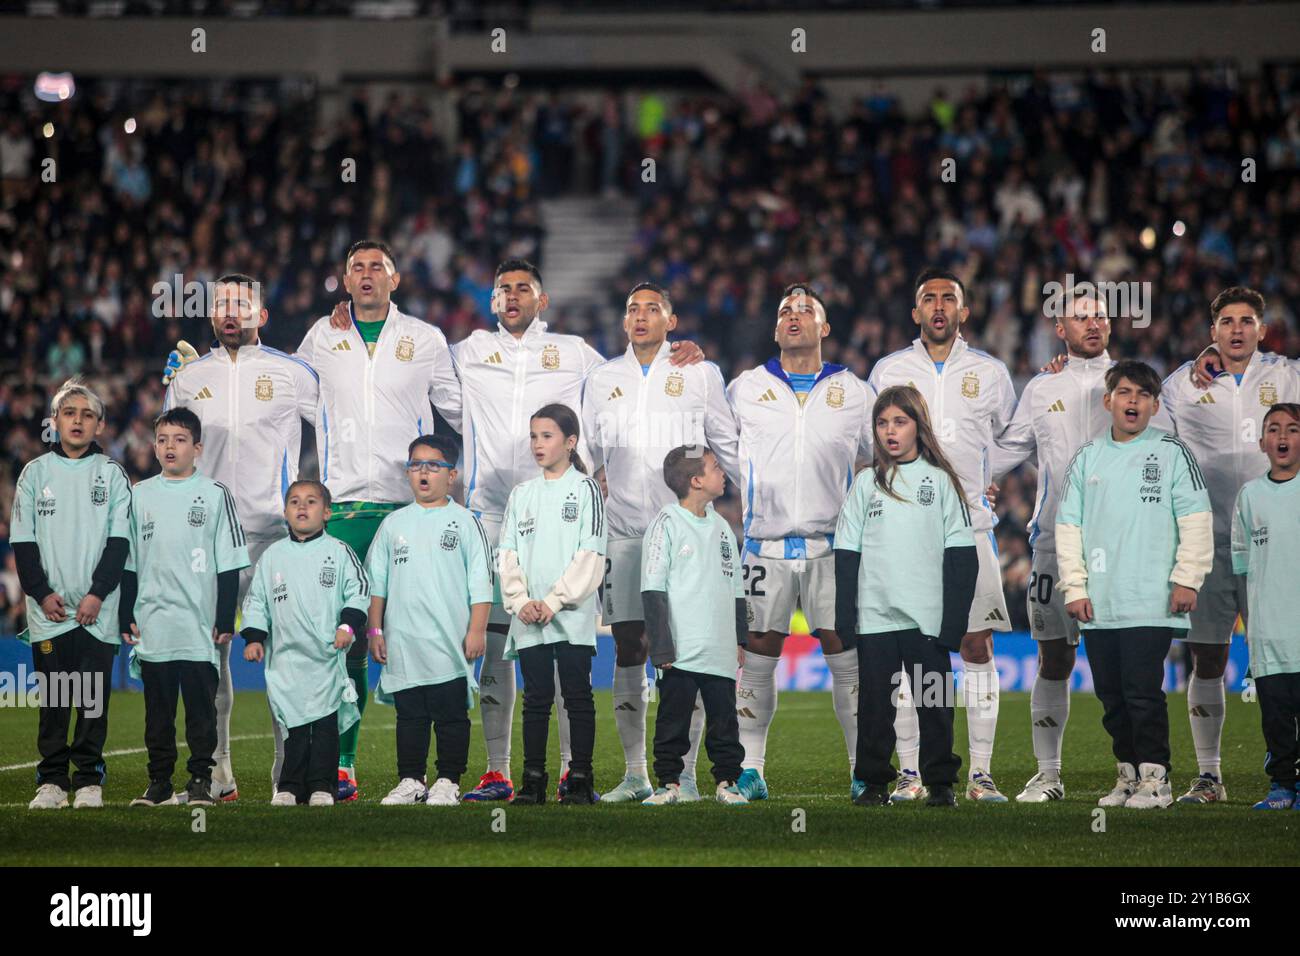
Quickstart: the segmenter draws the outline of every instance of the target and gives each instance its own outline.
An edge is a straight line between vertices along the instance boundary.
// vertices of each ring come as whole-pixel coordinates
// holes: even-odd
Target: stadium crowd
[[[841,116],[812,81],[785,99],[759,86],[736,98],[711,94],[557,94],[470,85],[458,94],[458,137],[443,141],[428,103],[419,98],[354,99],[337,123],[320,122],[309,91],[253,84],[85,84],[72,101],[46,107],[11,89],[0,94],[0,262],[0,633],[20,628],[21,605],[6,526],[17,469],[40,452],[49,394],[69,374],[87,372],[110,404],[104,446],[136,480],[155,471],[149,423],[161,408],[160,366],[175,339],[207,342],[205,319],[173,314],[186,284],[238,270],[259,277],[272,318],[262,340],[292,352],[308,325],[342,297],[337,277],[348,242],[366,235],[387,237],[399,256],[402,310],[438,325],[452,342],[492,322],[488,307],[493,267],[503,256],[526,256],[546,270],[538,199],[578,192],[631,194],[640,204],[635,246],[603,312],[554,307],[546,316],[556,330],[580,333],[607,356],[622,349],[622,296],[637,281],[653,279],[670,289],[681,335],[695,338],[728,378],[768,358],[778,293],[788,282],[809,281],[827,301],[832,331],[825,355],[865,377],[874,361],[914,338],[910,280],[924,263],[953,268],[970,290],[968,340],[1007,362],[1018,388],[1060,348],[1042,313],[1045,283],[1065,278],[1150,283],[1149,327],[1116,318],[1111,353],[1140,358],[1165,372],[1206,344],[1210,299],[1227,284],[1250,284],[1269,298],[1269,350],[1300,354],[1300,72],[1280,66],[1241,81],[1207,65],[1177,87],[1154,75],[1035,76],[981,93],[936,91],[925,115],[907,115],[883,86]],[[997,505],[1008,607],[1021,628],[1029,566],[1024,528],[1033,508],[1033,474],[1009,475]],[[357,182],[343,190],[337,177],[344,159],[357,160]],[[45,157],[57,160],[55,183],[41,180]],[[641,181],[646,157],[655,159],[654,182]]]

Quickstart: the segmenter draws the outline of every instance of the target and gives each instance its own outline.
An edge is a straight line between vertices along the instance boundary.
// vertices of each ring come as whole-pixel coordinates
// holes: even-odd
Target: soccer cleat
[[[750,802],[739,791],[734,782],[722,781],[717,784],[715,795],[717,802],[731,806],[746,806]]]
[[[1115,807],[1124,806],[1129,798],[1137,790],[1137,772],[1132,764],[1122,762],[1117,764],[1118,775],[1115,787],[1106,795],[1099,799],[1098,806],[1103,807]]]
[[[682,776],[679,780],[679,791],[678,802],[699,802],[702,798],[697,785],[696,779],[693,777]]]
[[[856,800],[858,796],[864,792],[867,786],[865,782],[852,778],[851,783],[850,796],[851,802]]]
[[[1026,803],[1043,803],[1062,799],[1064,795],[1064,788],[1058,771],[1041,771],[1029,780],[1023,790],[1016,798],[1017,802]]]
[[[957,800],[952,787],[945,785],[935,785],[931,790],[930,795],[924,804],[929,807],[957,808]]]
[[[381,805],[407,805],[424,802],[427,796],[427,788],[422,781],[412,778],[403,778],[391,792],[381,800]]]
[[[891,806],[891,797],[885,784],[865,784],[854,780],[854,794],[852,802],[858,806]]]
[[[514,798],[515,792],[511,780],[498,771],[489,771],[481,776],[478,786],[474,789],[464,794],[462,800],[471,802],[504,800],[509,801]]]
[[[288,791],[277,791],[270,802],[272,806],[281,807],[291,807],[297,805],[297,800],[294,794]]]
[[[1293,809],[1297,803],[1295,790],[1273,783],[1270,790],[1264,799],[1254,804],[1252,808],[1258,810],[1280,810]]]
[[[986,771],[977,770],[969,776],[966,794],[967,799],[975,802],[1002,803],[1008,802],[1007,798],[997,788],[991,777]]]
[[[461,798],[458,784],[446,778],[438,778],[433,785],[427,792],[426,804],[432,806],[455,806],[461,802]]]
[[[233,784],[228,788],[222,789],[220,793],[215,795],[216,801],[223,803],[232,802],[237,802],[239,798],[239,794],[237,788]]]
[[[548,774],[544,771],[531,772],[526,770],[524,774],[522,786],[514,795],[513,803],[517,805],[539,805],[545,803],[548,778]]]
[[[655,790],[653,794],[641,801],[642,805],[652,807],[680,803],[680,787],[678,783],[670,783]]]
[[[196,777],[191,779],[185,789],[186,803],[190,805],[207,806],[216,804],[212,795],[210,782]]]
[[[1142,763],[1139,768],[1139,783],[1137,788],[1124,804],[1125,807],[1139,809],[1166,808],[1172,805],[1173,801],[1172,791],[1163,765]]]
[[[359,787],[356,781],[355,769],[339,767],[338,772],[338,779],[337,788],[334,798],[334,802],[349,802],[357,800],[360,794]]]
[[[61,787],[54,784],[42,784],[38,789],[35,796],[28,805],[29,810],[57,809],[68,807],[67,792]]]
[[[1192,783],[1187,793],[1179,797],[1177,802],[1184,804],[1204,804],[1216,802],[1222,802],[1226,800],[1226,790],[1219,777],[1211,773],[1201,773]]]
[[[645,776],[629,772],[618,785],[603,795],[600,801],[608,803],[634,802],[643,801],[654,794],[654,790]]]
[[[73,809],[100,808],[104,806],[101,785],[88,785],[77,789],[73,805]]]
[[[768,788],[759,771],[753,768],[743,769],[736,782],[736,789],[749,801],[754,801],[767,799],[769,794]]]
[[[155,781],[150,783],[145,793],[141,796],[131,801],[130,806],[154,807],[166,805],[179,805],[180,801],[170,781]]]
[[[600,797],[593,789],[590,774],[571,772],[565,774],[561,781],[560,794],[557,798],[559,803],[566,805],[590,805],[599,801]]]
[[[893,803],[917,801],[924,799],[929,795],[929,789],[922,784],[919,773],[915,770],[909,769],[903,769],[900,774],[893,791],[889,798]]]
[[[308,806],[315,807],[330,807],[334,806],[336,801],[334,795],[326,791],[316,791],[310,794],[308,802]]]

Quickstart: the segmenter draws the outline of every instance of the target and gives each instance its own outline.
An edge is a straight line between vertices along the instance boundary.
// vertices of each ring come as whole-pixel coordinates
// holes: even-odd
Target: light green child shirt
[[[1300,623],[1293,609],[1293,597],[1300,568],[1300,479],[1276,483],[1266,475],[1246,483],[1238,494],[1232,522],[1231,541],[1233,572],[1246,575],[1248,611],[1247,633],[1252,675],[1257,677],[1300,672]]]

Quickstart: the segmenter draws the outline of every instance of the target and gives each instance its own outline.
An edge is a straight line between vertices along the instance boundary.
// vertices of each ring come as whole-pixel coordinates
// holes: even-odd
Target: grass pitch
[[[116,692],[112,700],[105,810],[34,813],[25,808],[34,791],[36,710],[0,709],[0,865],[675,865],[960,865],[1260,866],[1293,864],[1300,834],[1300,812],[1255,812],[1249,806],[1266,791],[1258,707],[1230,694],[1223,750],[1228,804],[1155,811],[1106,810],[1103,821],[1094,816],[1096,799],[1114,783],[1114,764],[1094,696],[1075,694],[1065,742],[1065,800],[1045,805],[975,805],[961,798],[955,812],[912,806],[865,809],[848,802],[849,764],[827,692],[782,694],[769,742],[767,778],[772,799],[738,809],[709,802],[654,809],[631,805],[513,807],[497,803],[444,808],[378,806],[395,781],[394,711],[373,702],[367,711],[357,756],[363,799],[329,809],[269,807],[272,742],[264,694],[243,691],[237,695],[232,729],[240,802],[208,809],[201,833],[187,808],[131,809],[126,804],[146,788],[142,696]],[[1012,798],[1034,771],[1026,693],[1003,693],[993,772],[1002,790]],[[608,789],[622,776],[622,758],[606,692],[597,694],[597,790]],[[1183,792],[1195,770],[1184,694],[1170,695],[1175,794]],[[476,711],[469,772],[462,787],[472,787],[485,759]],[[522,777],[521,733],[516,722],[514,780]],[[957,710],[957,749],[965,758],[964,712]],[[557,779],[558,745],[552,729],[551,786]],[[709,763],[701,755],[700,780],[707,785]],[[185,747],[175,781],[182,785]]]

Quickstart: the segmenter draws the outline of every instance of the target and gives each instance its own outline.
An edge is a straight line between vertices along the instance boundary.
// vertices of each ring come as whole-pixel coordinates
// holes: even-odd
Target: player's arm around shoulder
[[[670,504],[660,511],[652,521],[643,539],[641,590],[650,659],[654,666],[663,669],[670,668],[677,655],[671,628],[667,590],[672,561],[672,531],[673,517]]]
[[[1085,555],[1082,523],[1085,501],[1085,477],[1090,467],[1093,445],[1088,441],[1077,451],[1068,467],[1055,527],[1059,581],[1056,588],[1063,593],[1067,614],[1081,623],[1090,623],[1093,618],[1093,610],[1087,589],[1088,574]]]
[[[1171,462],[1171,504],[1177,525],[1178,546],[1169,580],[1172,585],[1171,608],[1172,613],[1185,613],[1195,609],[1196,595],[1213,565],[1214,550],[1212,509],[1204,478],[1190,448],[1179,439],[1168,435],[1161,443],[1168,448]]]

